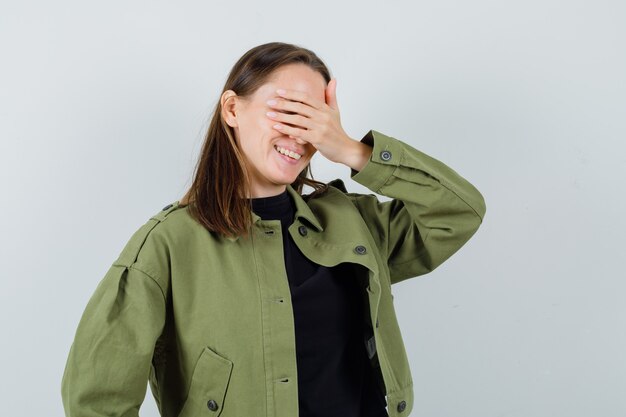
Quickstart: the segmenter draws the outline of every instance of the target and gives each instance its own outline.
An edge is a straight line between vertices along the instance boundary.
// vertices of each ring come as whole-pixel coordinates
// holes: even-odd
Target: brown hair
[[[192,184],[179,204],[188,204],[189,214],[208,230],[227,236],[250,236],[252,230],[251,201],[243,196],[249,196],[250,185],[243,155],[236,142],[234,132],[221,116],[221,100],[218,100],[207,131],[199,158],[195,167]],[[302,63],[319,72],[328,83],[331,79],[329,70],[320,58],[311,50],[292,44],[277,42],[270,42],[255,47],[247,51],[233,66],[222,90],[233,90],[238,96],[247,97],[251,95],[268,80],[273,71],[286,64]],[[324,192],[328,188],[327,184],[313,179],[309,163],[300,173],[291,185],[300,195],[305,184],[315,189],[307,199]],[[311,173],[311,178],[306,177]]]

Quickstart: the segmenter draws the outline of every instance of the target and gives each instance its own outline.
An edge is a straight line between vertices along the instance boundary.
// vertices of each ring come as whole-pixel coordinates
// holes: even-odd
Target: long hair
[[[249,195],[250,183],[243,153],[237,143],[233,130],[225,121],[221,115],[222,109],[221,100],[217,101],[194,172],[192,184],[180,203],[188,205],[189,214],[208,230],[226,236],[240,236],[247,237],[252,234],[251,201],[244,197]],[[232,90],[239,96],[246,97],[250,96],[265,83],[276,69],[290,63],[303,63],[321,74],[327,83],[332,79],[329,70],[320,58],[311,50],[292,44],[277,42],[271,42],[254,47],[241,56],[231,70],[222,91]],[[300,195],[305,184],[315,189],[307,199],[326,191],[329,185],[313,179],[309,162],[291,185]]]

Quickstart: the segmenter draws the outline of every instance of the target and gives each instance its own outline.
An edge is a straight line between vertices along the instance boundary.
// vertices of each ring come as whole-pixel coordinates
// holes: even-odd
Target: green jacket
[[[280,220],[263,220],[253,212],[255,231],[254,242],[241,238],[225,238],[205,229],[190,216],[186,207],[175,200],[137,229],[94,291],[80,319],[63,374],[61,390],[66,417],[137,416],[149,385],[163,417],[298,417],[298,397],[294,325],[289,285],[285,272]],[[353,262],[366,307],[363,316],[368,330],[362,337],[380,388],[386,395],[389,417],[409,416],[414,402],[412,377],[394,307],[391,284],[431,272],[463,246],[477,230],[487,209],[482,194],[450,167],[395,138],[371,130],[360,141],[374,147],[370,158],[361,171],[350,170],[350,178],[392,201],[380,202],[374,194],[348,193],[341,178],[330,182],[329,191],[310,200],[286,186],[296,203],[296,215],[288,232],[304,255],[321,265],[332,266],[342,262]]]

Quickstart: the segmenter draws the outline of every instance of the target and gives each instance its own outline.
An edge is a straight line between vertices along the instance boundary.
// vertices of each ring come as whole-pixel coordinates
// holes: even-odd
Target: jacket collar
[[[296,210],[294,218],[303,218],[307,220],[310,224],[320,232],[324,230],[324,229],[318,219],[310,208],[306,201],[303,198],[290,184],[286,184],[286,188],[288,192],[291,196],[295,202]],[[262,218],[251,210],[252,220],[253,224],[257,224],[257,222],[262,220]],[[235,241],[239,239],[239,235],[235,237],[226,237],[231,241]]]

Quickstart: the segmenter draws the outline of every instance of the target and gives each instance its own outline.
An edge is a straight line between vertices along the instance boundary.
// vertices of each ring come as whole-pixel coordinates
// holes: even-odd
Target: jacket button
[[[173,205],[174,204],[170,204],[166,205],[165,207],[163,207],[162,211],[164,211],[172,207]]]
[[[306,236],[307,234],[307,228],[304,226],[302,225],[298,227],[298,229],[299,233],[303,236]]]
[[[400,412],[404,411],[406,407],[406,402],[403,400],[398,403],[397,410]]]
[[[380,153],[380,158],[385,161],[387,161],[391,159],[392,157],[392,153],[389,151],[385,150]]]
[[[216,411],[218,409],[218,405],[217,405],[216,401],[215,401],[211,399],[207,403],[207,407],[212,411]]]
[[[366,253],[366,249],[365,246],[359,245],[355,247],[355,249],[356,253],[360,254],[364,254]]]

